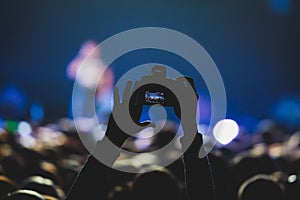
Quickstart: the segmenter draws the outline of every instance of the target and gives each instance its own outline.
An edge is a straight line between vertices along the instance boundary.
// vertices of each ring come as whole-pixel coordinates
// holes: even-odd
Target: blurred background
[[[243,1],[233,0],[223,1],[219,0],[181,1],[177,0],[167,1],[161,1],[155,0],[146,2],[136,1],[91,1],[87,2],[79,1],[13,1],[2,1],[0,6],[1,40],[0,59],[1,65],[0,96],[1,118],[28,117],[28,109],[33,103],[44,110],[43,122],[50,122],[58,118],[67,116],[72,92],[73,82],[66,75],[66,68],[69,62],[74,58],[83,42],[90,39],[100,42],[113,35],[126,30],[139,27],[152,26],[170,28],[181,32],[191,37],[201,44],[209,53],[217,65],[225,83],[228,101],[228,116],[250,124],[258,120],[266,118],[274,118],[288,123],[295,128],[296,124],[300,122],[300,86],[299,82],[300,66],[299,58],[300,52],[300,3],[295,0],[259,0]],[[132,56],[128,59],[123,59],[121,67],[111,66],[114,70],[116,80],[134,65],[144,63],[150,59],[139,60]],[[9,116],[3,113],[3,108],[12,103],[18,104],[20,112],[15,116]]]

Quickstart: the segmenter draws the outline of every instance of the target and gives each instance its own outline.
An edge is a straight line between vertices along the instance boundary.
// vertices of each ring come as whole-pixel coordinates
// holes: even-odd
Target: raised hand
[[[178,118],[180,119],[184,134],[185,135],[181,138],[181,142],[183,149],[188,150],[188,153],[194,155],[192,156],[197,156],[199,151],[202,144],[202,136],[197,133],[197,126],[196,117],[198,97],[196,90],[194,86],[194,83],[192,78],[185,76],[183,76],[176,79],[178,83],[176,92],[176,96],[179,102],[179,106],[174,106],[174,111]],[[196,136],[190,146],[189,145],[189,140],[192,136]]]
[[[109,118],[108,127],[106,132],[106,136],[115,144],[120,147],[129,136],[135,134],[144,129],[148,127],[154,127],[154,124],[149,122],[139,122],[140,115],[142,110],[143,103],[139,102],[138,104],[133,104],[135,103],[129,100],[133,92],[131,88],[132,86],[132,81],[128,81],[125,88],[123,95],[122,101],[121,103],[118,86],[114,88],[114,105],[112,113]]]

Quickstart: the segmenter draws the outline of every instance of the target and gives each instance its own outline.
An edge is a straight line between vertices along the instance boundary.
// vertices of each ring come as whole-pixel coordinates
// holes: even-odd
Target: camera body
[[[134,88],[135,91],[132,96],[131,100],[133,100],[134,105],[142,104],[145,105],[150,105],[159,104],[163,106],[170,106],[174,107],[179,106],[178,100],[173,92],[168,88],[172,88],[167,86],[171,86],[176,88],[176,85],[183,83],[175,79],[167,78],[166,73],[166,67],[162,66],[153,66],[152,69],[151,74],[142,77],[141,80],[136,82]]]

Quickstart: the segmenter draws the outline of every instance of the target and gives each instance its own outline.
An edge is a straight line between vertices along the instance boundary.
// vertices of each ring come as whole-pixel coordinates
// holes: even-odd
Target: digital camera
[[[169,106],[176,107],[180,105],[175,95],[170,88],[176,89],[178,84],[184,84],[183,80],[167,78],[166,73],[166,66],[153,66],[152,69],[151,74],[142,77],[141,80],[136,82],[134,88],[135,91],[131,97],[131,101],[134,101],[132,105],[150,105],[159,104],[163,106]],[[193,88],[194,88],[193,78],[185,77],[184,78],[189,81]]]

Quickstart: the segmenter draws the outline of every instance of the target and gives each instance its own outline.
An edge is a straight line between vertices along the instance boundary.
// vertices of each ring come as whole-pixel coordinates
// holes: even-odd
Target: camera
[[[141,78],[141,80],[136,82],[134,86],[134,92],[131,97],[131,101],[135,101],[131,105],[151,105],[158,104],[164,106],[179,107],[179,103],[175,95],[170,89],[176,90],[178,84],[182,84],[186,83],[183,80],[186,80],[194,87],[193,79],[189,77],[183,77],[186,79],[180,80],[180,77],[176,78],[177,79],[167,78],[166,67],[164,66],[153,66],[150,74]]]

